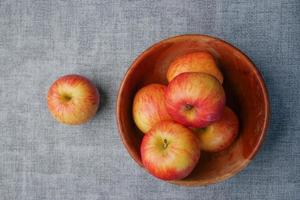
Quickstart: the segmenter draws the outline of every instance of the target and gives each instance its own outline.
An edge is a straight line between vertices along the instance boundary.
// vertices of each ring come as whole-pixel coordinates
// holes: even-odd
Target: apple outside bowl
[[[235,175],[247,166],[251,161],[257,152],[262,143],[266,133],[269,121],[270,112],[268,94],[262,77],[258,70],[250,59],[242,52],[232,45],[220,39],[205,35],[181,35],[163,40],[152,46],[142,53],[132,64],[128,70],[120,86],[118,96],[116,108],[116,115],[119,132],[121,139],[132,158],[136,161],[139,166],[143,167],[141,159],[140,149],[143,133],[139,131],[134,123],[132,115],[132,105],[134,96],[139,89],[144,86],[151,83],[161,83],[167,85],[166,72],[169,65],[177,56],[199,51],[206,51],[210,53],[217,59],[218,65],[224,76],[224,81],[223,85],[226,93],[226,104],[235,111],[238,116],[240,124],[239,133],[237,138],[233,144],[227,149],[218,153],[209,153],[202,151],[200,160],[195,168],[189,176],[181,180],[170,181],[170,183],[187,186],[201,186],[216,183],[227,179]]]

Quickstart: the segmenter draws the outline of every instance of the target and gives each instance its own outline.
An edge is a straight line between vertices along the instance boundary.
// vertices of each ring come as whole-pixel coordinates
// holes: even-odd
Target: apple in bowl
[[[221,84],[223,83],[223,76],[217,65],[217,64],[213,56],[209,53],[204,51],[199,51],[201,52],[196,52],[183,55],[178,57],[172,62],[168,68],[167,73],[167,78],[169,82],[173,79],[178,75],[185,72],[200,72],[209,74],[213,76],[218,79]]]
[[[229,107],[225,107],[224,111],[221,118],[217,121],[204,128],[200,129],[196,129],[195,131],[198,136],[200,144],[202,150],[210,152],[218,152],[224,150],[230,146],[233,142],[237,136],[239,127],[239,123],[238,119],[236,115]]]
[[[210,124],[216,121],[220,118],[224,108],[225,104],[225,93],[223,88],[219,81],[214,77],[210,75],[205,73],[193,72],[185,72],[175,77],[169,84],[166,91],[166,106],[169,113],[175,121],[184,125],[188,127],[201,128],[205,127]]]
[[[175,122],[171,121],[163,121],[156,124],[143,138],[141,146],[141,156],[144,167],[153,175],[158,178],[164,180],[176,180],[184,178],[189,175],[196,165],[200,157],[200,149],[198,141],[196,135],[189,129]]]
[[[84,123],[91,119],[95,114],[99,106],[100,98],[99,92],[95,86],[91,81],[84,77],[79,75],[71,74],[73,75],[66,75],[61,77],[52,84],[48,92],[47,101],[49,110],[54,118],[58,121],[62,123],[72,125],[76,125]]]
[[[132,112],[134,121],[138,128],[144,133],[146,133],[157,123],[164,120],[172,120],[171,116],[168,114],[165,103],[165,93],[167,86],[160,84],[150,84],[145,86],[139,90],[136,94],[134,98],[133,104],[133,108]]]

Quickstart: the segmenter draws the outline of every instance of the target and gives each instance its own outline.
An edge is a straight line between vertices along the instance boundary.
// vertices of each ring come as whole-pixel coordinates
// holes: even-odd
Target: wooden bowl
[[[248,57],[238,49],[230,44],[217,38],[205,35],[182,35],[163,40],[144,51],[133,63],[125,75],[120,87],[118,95],[116,115],[120,136],[126,148],[133,159],[137,162],[139,166],[144,167],[141,161],[140,146],[143,135],[135,125],[132,116],[132,104],[135,93],[142,87],[150,83],[158,83],[167,84],[166,75],[166,71],[170,62],[178,56],[188,53],[199,51],[207,51],[214,55],[217,60],[224,77],[224,81],[223,85],[226,93],[226,103],[238,114],[240,125],[239,136],[231,147],[224,151],[217,153],[210,153],[202,152],[200,160],[198,164],[191,174],[186,178],[182,180],[171,181],[171,183],[188,186],[213,184],[229,178],[236,174],[247,166],[259,149],[265,136],[269,120],[269,103],[267,91],[262,77],[258,70]]]

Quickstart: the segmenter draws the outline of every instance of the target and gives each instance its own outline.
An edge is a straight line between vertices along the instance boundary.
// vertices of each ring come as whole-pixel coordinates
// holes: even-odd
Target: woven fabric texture
[[[221,1],[213,0],[147,0],[141,1],[131,0],[0,0],[0,200],[68,200],[145,199],[149,200],[164,199],[221,199],[262,199],[295,200],[300,198],[300,47],[300,0],[256,0]],[[264,76],[270,97],[272,114],[269,130],[264,144],[251,164],[243,171],[227,181],[212,186],[190,188],[180,187],[157,180],[136,165],[125,149],[119,137],[115,117],[115,105],[118,88],[123,77],[130,64],[141,52],[154,43],[171,36],[188,33],[209,34],[224,39],[241,49],[252,59]],[[62,75],[71,73],[81,74],[91,79],[101,90],[101,109],[93,120],[81,126],[67,126],[57,123],[48,112],[46,100],[47,91],[52,82]]]

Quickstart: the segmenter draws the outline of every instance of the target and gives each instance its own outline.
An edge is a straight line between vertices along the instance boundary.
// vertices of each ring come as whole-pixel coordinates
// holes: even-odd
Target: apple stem
[[[72,99],[71,95],[67,94],[65,94],[62,96],[65,101],[68,101]]]
[[[188,111],[192,109],[193,107],[193,105],[187,104],[184,106],[184,110]]]
[[[167,139],[164,139],[164,141],[163,148],[166,149],[168,145],[168,143]]]

